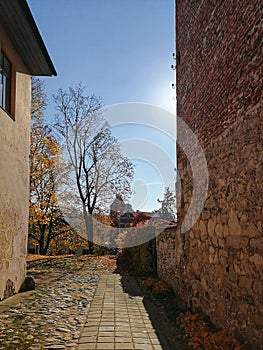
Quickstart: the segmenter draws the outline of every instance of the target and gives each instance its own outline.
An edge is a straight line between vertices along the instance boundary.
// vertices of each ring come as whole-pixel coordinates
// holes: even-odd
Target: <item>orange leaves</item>
[[[131,222],[131,227],[136,227],[140,226],[151,218],[148,214],[144,213],[143,213],[139,212],[141,213],[136,213],[134,216],[132,224]]]
[[[199,319],[200,315],[199,317],[199,314],[193,314],[195,315],[191,315],[190,320],[193,321],[197,321],[195,320]]]
[[[224,329],[220,331],[216,332],[212,331],[204,320],[202,320],[199,314],[191,314],[190,312],[186,312],[186,314],[180,314],[180,317],[178,319],[178,323],[183,331],[185,339],[189,339],[189,345],[195,350],[241,350],[241,346],[237,340],[229,335],[228,330]]]
[[[150,277],[150,278],[145,279],[147,280],[142,280],[140,283],[142,286],[148,289],[152,289],[153,286],[156,280],[155,279]]]
[[[160,280],[159,280],[154,284],[152,289],[153,293],[158,294],[163,294],[168,292],[170,288],[169,287],[166,283]]]
[[[164,294],[170,291],[170,287],[163,281],[162,280],[150,277],[140,282],[142,286],[148,289],[153,290],[151,291],[155,294]]]

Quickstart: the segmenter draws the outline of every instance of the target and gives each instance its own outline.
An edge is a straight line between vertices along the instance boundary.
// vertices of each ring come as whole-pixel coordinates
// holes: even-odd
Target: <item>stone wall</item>
[[[193,191],[192,168],[182,150],[178,149],[178,169],[181,179],[181,204],[178,210],[178,230],[168,230],[158,237],[157,244],[158,275],[172,285],[174,289],[190,307],[207,315],[215,325],[228,329],[236,336],[246,343],[246,349],[263,349],[262,325],[263,321],[263,217],[262,213],[263,195],[263,180],[262,65],[262,20],[263,8],[259,1],[191,1],[177,0],[177,52],[181,51],[177,69],[177,113],[191,128],[199,140],[206,158],[209,175],[209,181],[207,198],[201,215],[189,231],[182,233],[180,227],[189,207]],[[202,177],[201,165],[197,177]],[[188,147],[191,151],[191,138]]]
[[[117,262],[117,266],[120,272],[129,274],[133,276],[156,276],[157,271],[156,252],[156,240],[152,239],[145,243],[132,247],[122,249],[118,257]]]
[[[249,342],[252,349],[260,349],[259,344],[263,344],[262,334],[263,314],[262,296],[263,292],[263,243],[262,228],[263,222],[261,205],[263,196],[262,184],[263,174],[262,166],[248,166],[258,162],[262,164],[263,158],[263,124],[258,110],[258,116],[253,118],[242,118],[242,123],[235,125],[215,140],[206,151],[210,179],[208,193],[208,197],[200,218],[188,232],[182,233],[178,230],[168,230],[157,238],[158,269],[158,275],[173,286],[174,290],[182,297],[189,307],[206,314],[215,325],[229,329],[242,340]],[[180,165],[179,170],[184,181],[184,210],[179,210],[179,222],[185,215],[191,200],[191,190],[190,165],[185,163]],[[237,155],[230,161],[232,154]],[[245,142],[248,137],[252,142]]]
[[[29,150],[30,128],[30,115],[31,79],[26,68],[0,26],[0,36],[2,48],[8,56],[12,63],[13,73],[13,107],[12,116],[16,118],[13,120],[5,111],[0,108],[0,300],[9,296],[18,291],[25,277],[28,222],[29,175]]]

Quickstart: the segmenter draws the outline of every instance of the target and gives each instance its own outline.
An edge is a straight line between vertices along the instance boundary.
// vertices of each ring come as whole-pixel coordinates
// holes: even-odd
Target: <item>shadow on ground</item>
[[[159,339],[162,349],[167,350],[189,350],[190,348],[186,341],[182,340],[181,336],[181,332],[175,323],[169,320],[165,311],[160,304],[155,303],[150,293],[142,289],[139,284],[136,277],[126,275],[122,275],[121,280],[122,287],[125,293],[129,294],[129,297],[132,298],[136,296],[139,296],[143,298],[143,303],[148,314],[152,324]]]

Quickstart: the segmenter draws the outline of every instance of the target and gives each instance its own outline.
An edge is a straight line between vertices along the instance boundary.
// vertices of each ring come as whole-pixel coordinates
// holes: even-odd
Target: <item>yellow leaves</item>
[[[29,215],[29,232],[34,239],[40,243],[46,244],[45,251],[52,240],[58,235],[62,235],[61,246],[68,244],[68,237],[65,232],[72,230],[66,223],[59,208],[58,203],[57,192],[59,185],[59,178],[64,171],[63,166],[60,160],[61,154],[60,147],[53,134],[49,126],[45,124],[43,113],[46,104],[45,102],[44,85],[39,79],[33,79],[31,114],[32,118],[31,129],[31,140],[29,162],[30,160],[30,192]]]
[[[229,336],[227,329],[215,332],[210,329],[206,323],[201,318],[199,314],[191,314],[189,311],[184,314],[181,313],[178,319],[178,323],[183,331],[184,334],[183,339],[189,339],[189,345],[195,350],[241,350],[241,346],[237,340],[233,337]]]
[[[109,216],[102,214],[97,214],[99,215],[95,215],[95,219],[108,226],[111,226],[112,222],[111,218]]]
[[[52,217],[54,217],[54,209],[57,209],[58,201],[56,194],[57,184],[57,174],[62,172],[62,166],[60,162],[60,149],[58,144],[52,135],[51,130],[44,123],[44,119],[39,116],[34,119],[32,124],[31,133],[30,167],[30,217],[31,223],[38,223],[42,225],[46,225],[50,223]]]
[[[63,233],[62,233],[53,239],[50,246],[51,246],[52,252],[54,254],[64,254],[68,252],[68,250],[74,250],[78,247],[80,246],[86,249],[88,245],[87,241],[73,231],[72,230],[70,226],[64,226],[63,229]]]
[[[126,240],[127,240],[129,236],[127,231],[122,231],[122,233],[121,231],[116,239],[116,244],[119,245],[117,246],[121,248],[125,247]]]

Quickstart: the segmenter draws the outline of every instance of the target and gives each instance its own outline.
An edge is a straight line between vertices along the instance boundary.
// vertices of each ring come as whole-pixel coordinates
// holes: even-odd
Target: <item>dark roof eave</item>
[[[20,0],[19,3],[25,14],[29,23],[31,28],[35,35],[35,37],[44,56],[47,62],[50,69],[51,75],[57,76],[57,73],[54,66],[46,47],[39,31],[26,0]],[[48,76],[50,74],[44,74]],[[39,74],[35,74],[33,75],[37,75]]]
[[[26,0],[0,0],[0,23],[3,27],[17,51],[32,75],[41,76],[57,76],[57,73],[39,31]]]

